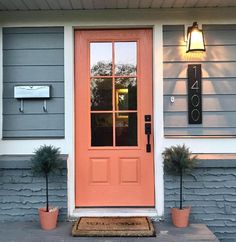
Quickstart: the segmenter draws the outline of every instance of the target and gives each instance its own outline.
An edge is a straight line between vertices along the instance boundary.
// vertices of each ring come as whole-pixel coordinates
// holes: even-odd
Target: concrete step
[[[220,242],[217,238],[210,230],[205,224],[190,224],[189,227],[182,229],[174,227],[172,224],[168,223],[160,222],[156,222],[155,225],[156,229],[159,234],[157,234],[157,241],[164,242],[168,242],[166,241],[173,242]]]
[[[44,231],[39,228],[39,223],[35,222],[2,222],[0,225],[0,242],[7,242],[11,241],[18,242],[63,242],[71,242],[75,241],[84,242],[146,242],[220,242],[211,231],[203,224],[191,224],[188,228],[182,229],[175,228],[175,227],[168,223],[162,222],[153,222],[157,232],[157,237],[102,237],[72,237],[71,234],[72,222],[64,222],[58,223],[58,227],[52,231]]]

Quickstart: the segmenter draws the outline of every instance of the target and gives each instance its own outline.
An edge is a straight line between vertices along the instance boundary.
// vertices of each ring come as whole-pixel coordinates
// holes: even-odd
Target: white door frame
[[[159,26],[151,26],[153,30],[153,115],[154,137],[154,166],[155,172],[154,176],[155,196],[155,208],[150,209],[138,208],[108,208],[104,209],[98,208],[75,208],[75,157],[74,150],[71,151],[68,164],[70,164],[68,167],[68,211],[70,217],[91,216],[97,215],[110,216],[114,216],[114,214],[118,216],[162,216],[164,209],[164,194],[162,161],[160,152],[162,149],[160,145],[163,132],[161,125],[163,125],[163,99],[162,70],[162,26],[158,25]],[[74,72],[74,65],[71,67],[71,60],[74,59],[74,30],[79,27],[65,26],[65,51],[65,69],[65,77],[67,74],[69,78],[64,77],[66,81],[73,78],[73,82],[70,82],[69,89],[74,90],[74,77],[71,77],[71,73]],[[69,135],[73,138],[74,143],[74,124],[73,126],[73,134]],[[72,95],[70,95],[70,104],[74,95],[74,91]],[[95,26],[86,26],[86,29],[93,28]],[[74,108],[74,103],[70,106]],[[73,124],[74,122],[74,113],[73,115]],[[133,28],[137,28],[136,24]],[[122,25],[118,27],[122,29]],[[66,102],[64,106],[68,106]],[[127,27],[123,26],[124,30]],[[145,27],[150,28],[150,25]],[[106,28],[112,28],[110,26]],[[75,146],[73,142],[73,147]],[[130,25],[129,28],[132,28]]]
[[[69,157],[68,176],[68,211],[70,217],[89,216],[99,215],[112,216],[116,215],[119,216],[161,216],[163,213],[164,196],[163,195],[163,176],[161,160],[159,155],[157,155],[157,151],[160,151],[160,141],[160,131],[162,128],[157,128],[157,124],[161,125],[163,111],[160,107],[162,102],[162,96],[160,92],[163,88],[162,82],[160,78],[162,79],[162,26],[153,26],[153,110],[154,140],[154,162],[155,172],[154,176],[155,180],[155,208],[151,209],[135,208],[96,208],[75,208],[75,179],[74,175],[75,165],[75,155],[72,149]],[[74,111],[74,100],[73,101],[73,105],[71,105],[72,98],[74,99],[74,77],[70,74],[75,72],[73,63],[74,55],[71,51],[71,48],[74,53],[74,34],[75,28],[69,25],[70,26],[65,26],[65,65],[65,86],[69,83],[69,89],[73,91],[73,95],[70,95],[70,100],[64,104],[66,107],[69,103]],[[73,115],[73,133],[69,136],[74,139],[74,112]],[[74,148],[74,142],[71,144],[69,146]],[[73,82],[66,83],[73,78]],[[156,65],[160,68],[154,68]],[[135,28],[138,26],[132,26]],[[157,108],[157,103],[159,104]],[[130,25],[129,28],[132,28]],[[161,131],[162,135],[163,131]],[[160,161],[158,165],[158,161]]]

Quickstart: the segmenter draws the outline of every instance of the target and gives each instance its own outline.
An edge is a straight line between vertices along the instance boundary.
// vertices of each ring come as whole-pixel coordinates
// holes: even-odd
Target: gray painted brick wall
[[[0,156],[0,221],[33,221],[38,220],[38,208],[45,206],[45,180],[41,177],[34,177],[30,168],[30,156]],[[49,201],[51,205],[60,207],[59,220],[65,220],[67,216],[67,180],[66,157],[64,160],[65,165],[60,174],[50,176],[49,191]]]
[[[184,205],[186,206],[191,205],[192,208],[190,221],[194,222],[198,222],[206,224],[215,234],[219,238],[221,242],[236,242],[236,164],[235,160],[231,162],[235,167],[215,167],[199,167],[184,177]],[[170,221],[170,207],[178,206],[179,192],[179,178],[165,173],[165,218]],[[223,159],[221,162],[224,163]]]

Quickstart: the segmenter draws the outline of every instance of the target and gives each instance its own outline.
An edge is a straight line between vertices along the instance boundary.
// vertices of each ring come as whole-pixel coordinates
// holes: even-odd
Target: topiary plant
[[[183,174],[193,169],[197,163],[197,156],[193,156],[189,149],[184,145],[178,145],[176,146],[172,146],[169,148],[165,148],[164,152],[162,154],[164,161],[164,167],[166,171],[174,174],[180,176],[180,194],[179,209],[182,209],[183,199],[182,191],[183,185]]]
[[[43,176],[45,177],[46,187],[46,212],[49,212],[49,203],[48,186],[49,182],[48,178],[50,174],[59,171],[60,168],[62,168],[62,160],[60,157],[60,149],[55,147],[51,145],[47,146],[48,145],[43,145],[36,149],[33,156],[31,160],[32,162],[32,168],[33,174],[39,176]]]

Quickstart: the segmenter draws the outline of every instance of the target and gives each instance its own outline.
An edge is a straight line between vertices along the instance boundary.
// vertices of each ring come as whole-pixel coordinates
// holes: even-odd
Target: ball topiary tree
[[[62,168],[62,161],[60,157],[60,149],[55,147],[51,145],[47,146],[48,145],[43,145],[36,149],[33,156],[31,160],[32,162],[32,168],[33,174],[39,176],[43,176],[45,177],[46,197],[46,212],[49,212],[49,196],[48,191],[49,179],[48,179],[50,174],[59,171],[60,168]]]
[[[172,146],[169,148],[165,148],[165,149],[162,154],[164,161],[164,167],[166,171],[179,176],[180,178],[180,182],[179,186],[180,190],[179,209],[183,208],[182,203],[183,205],[183,175],[193,169],[197,163],[197,156],[193,156],[189,149],[184,145],[175,145],[177,146]]]

